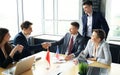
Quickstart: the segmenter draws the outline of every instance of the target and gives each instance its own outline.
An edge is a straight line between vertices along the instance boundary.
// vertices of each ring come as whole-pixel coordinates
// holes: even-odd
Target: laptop
[[[89,66],[88,69],[87,75],[109,75],[109,70],[106,68],[97,67]]]
[[[31,69],[35,59],[35,56],[31,56],[24,58],[20,60],[20,61],[15,64],[17,65],[13,67],[2,72],[3,75],[19,75],[24,72]]]

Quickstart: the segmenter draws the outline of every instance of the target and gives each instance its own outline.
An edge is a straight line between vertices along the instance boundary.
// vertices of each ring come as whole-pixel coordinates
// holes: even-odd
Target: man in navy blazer
[[[31,34],[32,30],[32,23],[28,21],[26,21],[22,23],[21,26],[22,31],[17,34],[14,39],[13,44],[15,45],[19,44],[24,46],[22,53],[22,57],[21,58],[27,57],[28,56],[32,54],[30,53],[34,50],[39,50],[39,51],[43,50],[44,46],[43,44],[42,44],[31,46],[28,44],[29,35]]]
[[[92,10],[92,1],[85,1],[83,4],[83,8],[85,13],[82,17],[82,21],[83,25],[82,34],[86,39],[86,43],[87,45],[87,41],[90,39],[93,29],[103,29],[104,30],[106,34],[106,39],[109,31],[109,27],[105,19],[100,12],[96,12]]]
[[[67,55],[65,59],[68,60],[73,59],[71,58],[77,57],[80,52],[84,49],[84,39],[78,31],[79,29],[79,23],[75,22],[72,22],[69,30],[71,32],[66,33],[66,35],[60,40],[55,42],[49,43],[49,46],[53,46],[62,45],[62,48],[60,53],[62,54],[66,54]],[[70,42],[70,40],[73,35],[73,38],[74,42],[72,48],[70,55],[69,53],[68,55],[68,49]]]

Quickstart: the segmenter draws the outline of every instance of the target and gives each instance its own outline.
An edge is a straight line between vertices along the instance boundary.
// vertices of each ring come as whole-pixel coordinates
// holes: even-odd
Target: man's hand
[[[45,42],[41,44],[44,49],[48,49],[51,45],[51,43],[49,42]]]
[[[72,54],[68,55],[65,57],[66,62],[67,61],[70,60],[74,58],[74,55]]]
[[[16,50],[20,52],[21,53],[24,47],[24,46],[18,44],[15,46],[15,50]],[[15,51],[15,52],[16,52],[17,51]]]

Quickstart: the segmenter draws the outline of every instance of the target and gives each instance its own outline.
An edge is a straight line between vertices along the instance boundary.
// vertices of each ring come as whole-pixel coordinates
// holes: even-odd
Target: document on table
[[[88,64],[91,64],[95,61],[88,60],[87,61]]]
[[[65,63],[67,61],[63,58],[65,57],[61,57],[58,59],[55,57],[54,57],[52,62],[55,63]]]

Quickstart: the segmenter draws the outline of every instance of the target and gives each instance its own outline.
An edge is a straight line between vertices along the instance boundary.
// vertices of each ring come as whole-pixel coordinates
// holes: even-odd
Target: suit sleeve
[[[90,44],[91,46],[91,41],[89,40],[87,44],[87,45],[83,51],[82,50],[78,57],[79,59],[82,55],[82,57],[86,58],[89,53],[88,49],[89,51],[89,48]]]
[[[13,58],[14,61],[18,61],[22,58],[22,54],[17,51],[14,55]]]
[[[26,39],[24,37],[20,36],[16,36],[13,43],[15,44],[13,45],[17,45],[18,44],[26,46],[26,41],[25,43]]]
[[[28,45],[29,50],[43,50],[42,45],[40,44],[32,46],[30,46]]]
[[[85,49],[83,52],[83,53],[85,56],[86,58],[89,53],[89,50],[91,49],[89,49],[91,45],[91,40],[89,40]]]
[[[18,61],[21,57],[21,53],[17,52],[16,52],[13,57],[12,59],[9,55],[6,59],[1,53],[0,60],[0,66],[4,68],[5,68],[11,63],[14,61]],[[13,48],[14,48],[12,45],[10,46]]]
[[[3,68],[6,68],[9,64],[13,62],[13,60],[9,55],[5,60],[0,62],[0,66]]]
[[[87,31],[87,17],[88,16],[84,15],[82,17],[82,26],[83,24],[82,29],[82,36],[85,37],[86,37]]]
[[[109,27],[107,22],[105,18],[103,17],[101,13],[99,14],[100,16],[100,21],[102,28],[105,32],[106,34],[106,38],[107,36],[109,31]]]
[[[78,47],[77,51],[74,53],[75,55],[76,58],[80,53],[80,52],[84,50],[85,46],[84,42],[84,38],[83,37],[80,41],[79,39]]]
[[[111,62],[111,55],[109,47],[110,46],[106,43],[105,42],[102,46],[102,49],[104,50],[102,50],[104,54],[103,54],[105,58],[99,58],[98,56],[97,62],[103,63],[106,64],[110,64]],[[101,55],[102,55],[102,54],[101,53]]]
[[[15,45],[19,44],[24,46],[24,50],[32,50],[30,51],[35,50],[39,50],[37,49],[42,50],[43,49],[41,44],[36,45],[32,46],[29,45],[24,37],[18,36],[18,37],[14,39],[14,43]]]

